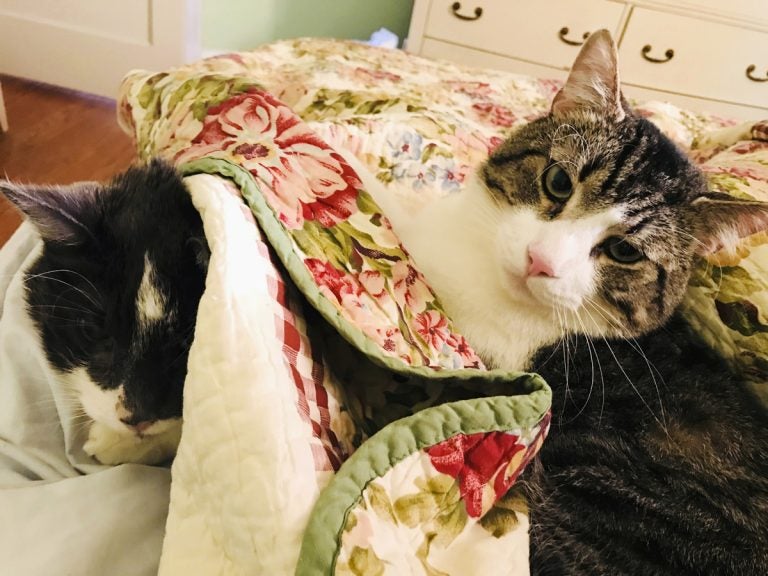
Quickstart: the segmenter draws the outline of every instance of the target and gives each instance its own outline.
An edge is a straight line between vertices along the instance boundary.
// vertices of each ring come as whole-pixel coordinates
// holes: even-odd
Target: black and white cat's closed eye
[[[644,255],[641,251],[627,242],[625,238],[618,236],[612,236],[605,240],[602,245],[603,250],[608,257],[617,262],[625,264],[633,263],[642,259]]]
[[[94,343],[104,339],[105,337],[103,328],[97,324],[92,320],[84,318],[79,318],[77,321],[77,326],[78,332],[82,339],[89,343]]]
[[[571,180],[567,173],[557,164],[553,164],[546,169],[543,179],[543,184],[544,190],[548,197],[554,202],[563,203],[567,201],[571,196],[573,192],[573,188]]]

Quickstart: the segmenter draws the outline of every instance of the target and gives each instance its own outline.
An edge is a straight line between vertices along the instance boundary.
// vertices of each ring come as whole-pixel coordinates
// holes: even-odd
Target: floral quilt
[[[465,179],[512,128],[545,112],[560,84],[496,71],[471,69],[350,42],[304,39],[274,43],[247,53],[227,54],[161,73],[134,72],[124,80],[119,101],[119,121],[134,136],[141,157],[162,156],[175,162],[185,174],[211,173],[232,182],[256,219],[260,259],[268,258],[273,297],[292,320],[288,331],[283,312],[270,339],[280,343],[295,409],[301,416],[296,431],[315,461],[315,476],[301,479],[316,497],[312,509],[282,522],[280,505],[257,498],[238,514],[268,515],[238,549],[225,546],[224,527],[232,517],[190,504],[197,489],[224,501],[229,497],[224,485],[217,491],[216,463],[208,461],[205,444],[185,433],[174,468],[174,485],[161,573],[183,573],[190,566],[219,566],[220,573],[375,574],[527,574],[527,516],[514,484],[545,439],[549,424],[549,389],[537,376],[489,371],[455,328],[362,183],[349,158],[380,180],[404,207],[412,209],[460,189]],[[685,309],[696,329],[740,367],[765,374],[767,293],[763,239],[751,238],[732,260],[702,263]],[[702,162],[715,187],[768,200],[764,124],[738,128],[725,119],[687,112],[664,103],[649,103],[635,107]],[[285,471],[264,462],[258,479],[239,474],[239,483],[290,483]],[[185,431],[200,425],[198,405],[185,402]],[[288,533],[302,544],[278,556],[273,545]],[[246,435],[232,426],[227,432],[234,443]],[[270,406],[248,406],[253,419]],[[236,458],[226,464],[241,473],[245,468]],[[216,246],[226,262],[229,243]],[[263,442],[278,441],[265,430]]]

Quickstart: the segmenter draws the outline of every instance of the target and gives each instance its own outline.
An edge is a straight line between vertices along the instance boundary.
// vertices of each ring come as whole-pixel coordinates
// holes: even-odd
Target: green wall
[[[305,36],[315,36],[360,39],[366,39],[382,25],[397,34],[401,40],[406,36],[414,0],[203,0],[203,51],[234,50],[247,50],[262,43],[278,39]]]

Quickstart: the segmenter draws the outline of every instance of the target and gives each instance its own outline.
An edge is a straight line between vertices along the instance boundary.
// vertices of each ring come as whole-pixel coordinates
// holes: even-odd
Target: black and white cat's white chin
[[[163,431],[157,434],[145,435],[139,435],[128,430],[120,431],[100,422],[94,421],[90,428],[88,438],[83,447],[85,452],[103,464],[112,465],[127,463],[134,463],[151,465],[160,464],[169,460],[175,455],[181,436],[181,419],[168,420]]]
[[[143,422],[139,425],[130,424],[132,415],[126,407],[123,386],[112,389],[105,389],[96,384],[84,368],[77,368],[61,376],[61,380],[76,396],[83,410],[93,421],[90,428],[88,438],[84,446],[84,451],[102,463],[112,465],[127,463],[160,464],[173,457],[179,442],[181,431],[181,418],[170,418],[148,422]]]

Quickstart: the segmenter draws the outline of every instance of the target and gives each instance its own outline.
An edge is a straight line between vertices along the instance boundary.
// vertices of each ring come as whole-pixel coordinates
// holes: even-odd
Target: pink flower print
[[[367,292],[373,296],[378,298],[384,295],[386,285],[384,276],[380,272],[368,270],[361,272],[359,276],[360,282]]]
[[[746,166],[738,166],[734,165],[730,166],[709,166],[705,164],[701,167],[703,171],[710,174],[728,174],[735,177],[753,180],[759,180],[768,181],[768,169],[764,169],[758,165]]]
[[[361,67],[358,67],[354,70],[357,74],[365,78],[369,78],[377,80],[388,80],[392,82],[397,82],[401,80],[401,76],[387,71],[370,69]]]
[[[304,262],[323,294],[338,305],[346,319],[357,327],[384,350],[394,355],[401,355],[410,350],[399,329],[381,327],[385,322],[370,290],[379,288],[379,283],[373,273],[363,273],[365,280],[337,269],[327,262],[308,257]],[[382,281],[379,295],[383,301],[389,298]]]
[[[361,292],[360,288],[354,278],[335,268],[329,263],[313,258],[309,258],[304,261],[315,281],[321,289],[325,288],[324,292],[334,300],[341,306],[346,296],[351,295],[358,296]]]
[[[181,162],[214,154],[221,157],[221,152],[228,152],[235,160],[263,182],[262,191],[271,207],[288,228],[300,228],[305,220],[314,220],[325,226],[331,226],[348,218],[357,210],[357,196],[362,184],[353,169],[286,106],[266,92],[256,88],[250,88],[209,109],[200,132],[192,141],[192,145],[175,160]]]
[[[249,144],[244,143],[236,147],[233,151],[236,154],[240,155],[249,160],[256,158],[264,158],[270,155],[271,149],[261,143]]]
[[[458,126],[452,135],[446,135],[445,141],[454,152],[454,159],[459,168],[456,173],[462,176],[462,181],[466,174],[473,168],[480,165],[487,157],[489,153],[503,140],[497,136],[487,137],[479,131],[469,131]]]
[[[489,139],[488,146],[488,153],[490,153],[494,151],[498,146],[504,142],[505,141],[501,138],[496,136],[494,136]]]
[[[768,142],[755,140],[751,140],[749,141],[743,141],[736,144],[730,148],[730,151],[739,154],[747,154],[763,148],[768,148]]]
[[[508,108],[489,102],[475,103],[472,107],[475,111],[481,120],[486,120],[493,125],[507,128],[512,126],[518,118]]]
[[[559,80],[547,79],[539,79],[538,81],[539,85],[547,98],[551,98],[558,93],[562,86],[563,82]]]
[[[395,300],[399,307],[409,309],[415,314],[423,312],[426,308],[427,303],[433,301],[435,298],[430,289],[421,276],[408,262],[402,260],[395,263],[391,269]]]
[[[462,336],[457,334],[452,334],[447,341],[450,347],[454,349],[461,359],[463,367],[471,367],[480,368],[483,364],[480,358],[470,346],[466,339]]]
[[[438,312],[434,310],[430,310],[416,316],[416,329],[433,350],[440,350],[449,337],[448,323],[446,318]]]
[[[459,93],[467,95],[474,99],[486,98],[491,95],[493,91],[489,83],[470,81],[447,81],[448,87]]]
[[[294,157],[302,168],[309,182],[311,191],[316,201],[302,203],[302,215],[305,220],[315,220],[324,226],[329,227],[350,217],[357,209],[357,196],[362,185],[357,175],[353,170],[337,153],[317,148],[313,150],[297,150]]]

